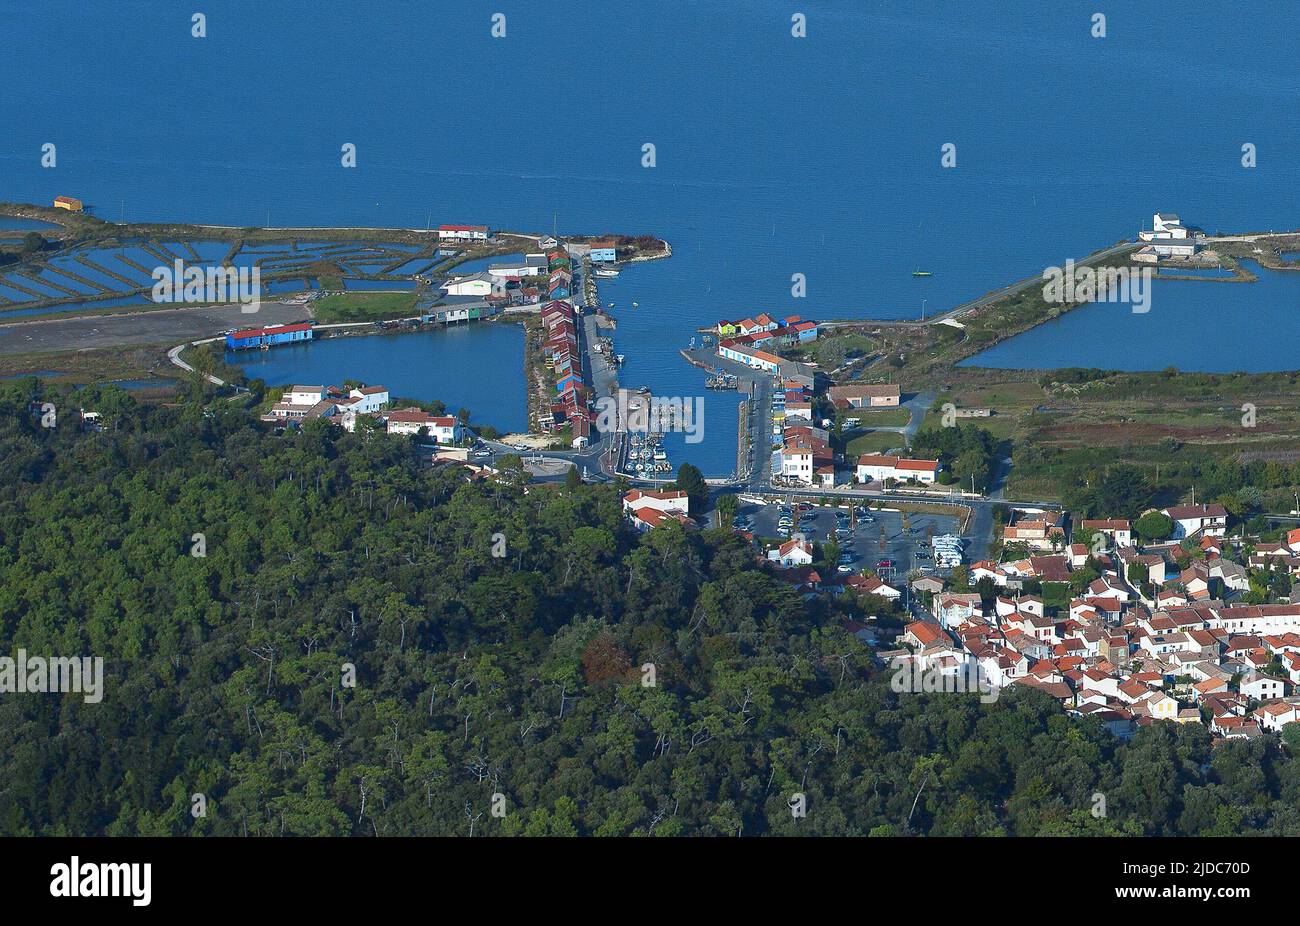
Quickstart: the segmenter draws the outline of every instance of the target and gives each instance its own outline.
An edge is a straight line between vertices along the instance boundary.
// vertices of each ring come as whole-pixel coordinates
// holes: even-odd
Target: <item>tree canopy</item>
[[[968,695],[895,694],[863,643],[842,629],[853,603],[803,598],[756,562],[752,550],[729,530],[684,531],[673,523],[638,535],[625,524],[614,485],[525,485],[512,469],[502,480],[476,480],[459,464],[429,468],[405,440],[363,428],[351,435],[319,421],[278,436],[234,404],[143,407],[118,388],[50,392],[32,380],[0,385],[0,451],[8,467],[0,492],[0,631],[6,652],[103,656],[107,675],[102,703],[53,694],[0,697],[0,832],[12,834],[426,835],[899,835],[1300,833],[1300,764],[1267,741],[1211,743],[1201,726],[1151,725],[1126,745],[1035,690],[1008,690],[992,705]],[[42,428],[33,399],[60,409],[57,428]],[[76,407],[100,411],[100,429],[80,429]],[[805,795],[807,816],[790,813],[793,794]],[[1096,792],[1108,797],[1105,817],[1092,816]],[[190,814],[194,794],[206,796],[207,815]]]

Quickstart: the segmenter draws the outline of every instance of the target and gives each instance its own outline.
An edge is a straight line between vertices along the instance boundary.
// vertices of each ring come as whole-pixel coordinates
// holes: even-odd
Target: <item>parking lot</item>
[[[949,570],[933,568],[930,537],[957,532],[957,519],[951,516],[928,514],[907,514],[907,531],[903,527],[903,513],[896,510],[868,510],[865,517],[851,516],[839,535],[837,513],[848,515],[852,509],[846,507],[810,506],[801,512],[794,511],[793,506],[742,504],[737,512],[742,527],[761,538],[784,540],[799,534],[812,541],[825,544],[831,538],[838,540],[841,552],[853,557],[847,565],[853,573],[868,569],[884,578],[900,578],[915,569],[928,575],[945,576]],[[791,518],[790,533],[781,533],[779,522],[784,515]],[[881,565],[887,559],[891,565]]]

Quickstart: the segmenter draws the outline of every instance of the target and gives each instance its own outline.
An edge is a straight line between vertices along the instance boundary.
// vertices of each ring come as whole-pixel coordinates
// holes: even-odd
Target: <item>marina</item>
[[[668,456],[663,446],[663,435],[655,432],[644,434],[634,434],[629,437],[627,460],[625,466],[626,474],[647,477],[663,476],[672,472],[674,468],[668,460]]]

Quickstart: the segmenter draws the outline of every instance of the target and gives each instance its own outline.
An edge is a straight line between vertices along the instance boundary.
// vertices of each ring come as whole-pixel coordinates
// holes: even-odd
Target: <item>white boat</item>
[[[658,461],[662,461],[667,460],[667,453],[661,448],[656,448],[653,453],[653,458]]]
[[[620,271],[614,268],[608,267],[599,267],[594,272],[597,277],[607,278],[611,278],[619,276]]]

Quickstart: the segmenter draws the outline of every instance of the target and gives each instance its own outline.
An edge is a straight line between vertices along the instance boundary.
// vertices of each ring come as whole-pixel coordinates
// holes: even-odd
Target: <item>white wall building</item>
[[[777,562],[784,566],[793,567],[810,565],[813,561],[812,548],[811,544],[801,539],[793,539],[786,542],[779,547],[768,551],[769,560]]]
[[[325,386],[317,385],[294,385],[291,390],[283,395],[281,402],[291,405],[312,406],[324,399]]]
[[[1173,539],[1181,539],[1195,535],[1199,532],[1202,536],[1223,537],[1226,531],[1226,510],[1222,505],[1212,504],[1167,507],[1162,512],[1174,522]]]
[[[625,513],[650,508],[666,514],[671,513],[689,514],[689,498],[686,492],[678,490],[668,491],[655,491],[634,489],[623,495],[622,504]]]
[[[502,288],[505,284],[498,278],[494,278],[490,273],[479,273],[468,276],[453,278],[443,283],[441,287],[448,296],[487,296]]]
[[[438,229],[439,240],[474,241],[486,241],[490,236],[488,227],[472,225],[440,225]]]
[[[390,400],[388,388],[381,386],[357,388],[351,389],[349,393],[351,401],[347,403],[348,410],[358,414],[373,414],[385,408]]]
[[[1178,239],[1188,239],[1188,231],[1182,224],[1180,219],[1176,214],[1168,213],[1156,213],[1153,217],[1153,230],[1140,232],[1139,237],[1143,240]]]
[[[791,450],[781,452],[781,465],[780,474],[784,476],[797,479],[806,484],[812,484],[814,475],[813,470],[813,454],[811,450]]]
[[[521,260],[515,260],[489,266],[488,271],[492,276],[504,278],[524,277],[545,275],[548,271],[548,262],[545,254],[528,254]]]
[[[912,480],[927,484],[933,484],[940,468],[939,460],[916,460],[889,456],[868,454],[859,458],[857,469],[857,478],[860,483],[890,479],[901,481]]]
[[[391,412],[387,418],[386,429],[388,434],[418,434],[422,428],[427,428],[428,436],[440,443],[454,443],[463,439],[464,433],[463,427],[455,416],[435,416],[415,407]]]

